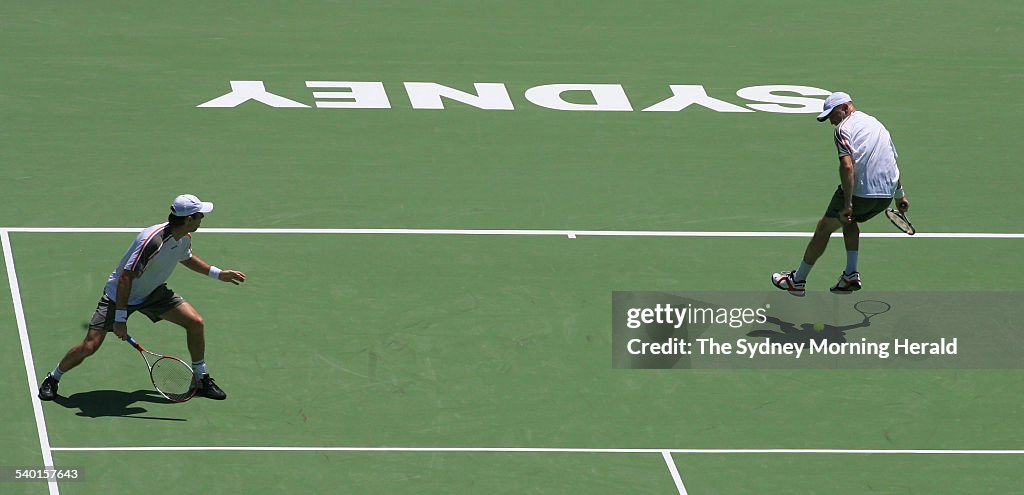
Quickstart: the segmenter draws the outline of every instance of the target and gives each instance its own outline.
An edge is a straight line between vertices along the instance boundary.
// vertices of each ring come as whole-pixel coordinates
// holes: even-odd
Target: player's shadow
[[[95,390],[93,391],[75,393],[69,397],[57,396],[54,402],[68,409],[78,409],[77,416],[93,418],[108,417],[122,417],[126,418],[171,421],[186,421],[186,419],[149,416],[138,416],[148,412],[146,408],[135,405],[139,403],[162,404],[175,404],[152,390],[137,390],[133,392],[128,392],[112,390]]]
[[[775,342],[801,344],[807,344],[812,341],[825,341],[831,343],[846,343],[846,332],[852,330],[870,326],[870,321],[867,317],[860,322],[853,324],[841,326],[824,324],[823,328],[819,331],[814,329],[814,325],[810,323],[803,323],[798,326],[794,323],[782,320],[773,316],[768,316],[766,322],[776,326],[778,330],[768,329],[758,329],[750,331],[747,335],[753,337],[763,337]]]

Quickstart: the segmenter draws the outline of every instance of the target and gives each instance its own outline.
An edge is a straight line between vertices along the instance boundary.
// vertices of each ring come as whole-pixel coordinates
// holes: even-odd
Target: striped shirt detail
[[[159,252],[163,244],[164,238],[170,234],[165,224],[164,227],[153,231],[130,257],[130,263],[124,267],[126,270],[139,273],[144,272],[147,265]]]
[[[104,288],[104,293],[108,298],[116,300],[117,288],[121,274],[126,270],[135,274],[128,303],[132,305],[139,305],[157,288],[165,283],[179,263],[192,257],[191,246],[191,236],[185,235],[179,241],[174,238],[167,223],[151,226],[138,234],[123,256],[121,260],[110,275]]]
[[[849,140],[843,132],[843,127],[848,119],[844,119],[838,126],[836,126],[834,138],[839,157],[848,156],[852,156],[852,149]]]
[[[854,163],[854,196],[873,198],[891,198],[900,176],[897,160],[898,156],[888,131],[883,124],[873,117],[861,111],[854,111],[835,127],[834,140],[839,157],[849,156]]]

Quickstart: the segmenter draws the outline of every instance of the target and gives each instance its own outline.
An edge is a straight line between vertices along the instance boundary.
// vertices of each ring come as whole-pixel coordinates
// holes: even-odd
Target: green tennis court
[[[624,370],[611,367],[612,291],[773,291],[768,276],[796,263],[837,182],[833,129],[794,103],[774,104],[759,87],[784,87],[773,95],[823,100],[811,90],[844,91],[892,131],[919,236],[903,237],[881,216],[864,225],[860,265],[866,292],[1016,292],[1024,234],[1017,186],[1024,182],[1015,98],[1023,79],[1024,7],[1005,3],[860,3],[832,8],[817,2],[535,2],[521,3],[179,2],[157,5],[108,2],[3,4],[0,28],[1,190],[5,199],[0,223],[7,288],[0,292],[0,392],[0,469],[74,468],[82,480],[0,481],[1,493],[217,492],[786,494],[803,493],[1016,493],[1024,486],[1021,369],[708,369]],[[156,394],[135,351],[113,339],[61,381],[59,401],[35,400],[37,383],[81,337],[107,276],[138,230],[164,220],[170,200],[184,192],[217,204],[193,238],[194,253],[221,267],[245,271],[250,280],[236,288],[179,269],[168,284],[200,310],[207,324],[207,362],[229,400],[169,404]],[[132,334],[151,350],[186,356],[183,331],[133,317]],[[835,238],[808,282],[808,291],[827,292],[845,258]],[[235,106],[199,106],[234,93],[245,101]],[[697,101],[674,111],[657,111],[687,99]]]

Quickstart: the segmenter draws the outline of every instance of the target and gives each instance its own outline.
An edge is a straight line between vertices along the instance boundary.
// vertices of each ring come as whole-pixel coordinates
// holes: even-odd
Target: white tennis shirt
[[[856,111],[841,122],[835,129],[835,143],[840,157],[851,156],[854,163],[854,196],[872,198],[892,198],[900,175],[896,160],[898,155],[889,133],[882,123],[875,118],[861,111]]]
[[[179,240],[175,240],[168,225],[165,223],[152,226],[142,231],[135,239],[109,277],[104,289],[105,296],[115,301],[119,277],[124,270],[142,273],[133,282],[128,305],[138,305],[144,302],[147,296],[167,281],[174,269],[179,263],[192,258],[191,243],[191,236],[187,234]]]

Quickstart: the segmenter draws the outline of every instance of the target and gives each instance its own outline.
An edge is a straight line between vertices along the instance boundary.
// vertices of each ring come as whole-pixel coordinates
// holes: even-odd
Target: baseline
[[[774,238],[810,238],[813,232],[755,231],[636,231],[614,230],[603,231],[589,230],[546,230],[532,229],[518,230],[488,229],[428,229],[340,228],[201,228],[202,233],[251,234],[293,234],[378,235],[501,235],[524,236],[556,236],[574,239],[580,236],[609,237],[751,237]],[[862,238],[910,238],[969,239],[1024,239],[1024,233],[1014,233],[929,232],[916,234],[912,237],[902,233],[861,233]],[[5,227],[4,231],[22,233],[138,233],[146,227],[81,228],[75,227]],[[842,237],[842,232],[835,232],[831,237]]]

